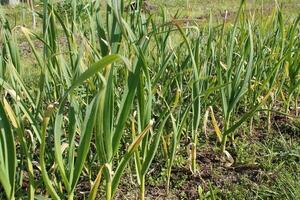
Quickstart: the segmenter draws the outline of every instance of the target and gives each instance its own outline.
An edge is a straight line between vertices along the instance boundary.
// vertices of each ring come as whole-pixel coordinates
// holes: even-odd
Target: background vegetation
[[[139,1],[130,5],[129,1],[115,0],[100,1],[88,0],[44,1],[36,2],[34,7],[21,4],[16,7],[2,6],[0,13],[0,48],[0,199],[213,199],[300,199],[300,121],[299,114],[300,72],[300,4],[296,0],[284,1],[200,1]]]

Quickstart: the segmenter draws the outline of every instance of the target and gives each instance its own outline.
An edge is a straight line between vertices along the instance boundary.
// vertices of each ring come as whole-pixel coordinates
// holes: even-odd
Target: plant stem
[[[289,95],[286,106],[286,108],[285,112],[288,113],[289,113],[290,109],[289,110],[291,99],[292,99],[292,95]]]
[[[73,200],[74,199],[74,195],[73,191],[70,195],[69,193],[68,200]]]
[[[110,174],[107,179],[106,186],[106,200],[111,200],[112,194],[112,180]]]
[[[142,175],[140,181],[141,181],[140,186],[140,200],[144,200],[145,198],[145,177],[146,176]]]
[[[166,194],[168,195],[169,194],[170,182],[171,170],[171,166],[168,166],[167,173],[167,185]]]
[[[269,111],[267,111],[268,119],[267,123],[268,125],[267,130],[269,134],[271,131],[271,125],[272,127],[271,122],[271,112]],[[272,104],[271,102],[269,109],[272,108]]]
[[[221,147],[222,153],[224,153],[226,149],[227,137],[228,134],[226,134],[224,133],[228,130],[230,121],[230,113],[225,121],[225,125],[224,129],[221,143]]]
[[[221,146],[222,153],[224,153],[226,149],[227,135],[224,134],[222,137],[222,141]]]
[[[196,156],[196,143],[192,143],[191,150],[191,158],[192,172],[195,173],[197,169]]]

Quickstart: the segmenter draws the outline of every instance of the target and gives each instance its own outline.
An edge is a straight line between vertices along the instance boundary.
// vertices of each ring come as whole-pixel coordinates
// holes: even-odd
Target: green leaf
[[[1,144],[0,149],[1,147],[0,164],[0,181],[5,191],[7,198],[10,199],[14,198],[15,186],[16,167],[17,163],[16,156],[16,151],[14,139],[14,136],[11,129],[9,121],[5,113],[4,107],[3,106],[1,101],[0,103],[0,134]]]

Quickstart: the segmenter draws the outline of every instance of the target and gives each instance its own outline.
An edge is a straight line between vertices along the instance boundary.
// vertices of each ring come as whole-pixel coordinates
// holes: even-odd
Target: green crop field
[[[274,1],[268,0],[138,0],[133,2],[122,0],[36,0],[33,4],[0,5],[0,199],[58,200],[129,199],[200,199],[300,199],[300,4],[299,0]]]

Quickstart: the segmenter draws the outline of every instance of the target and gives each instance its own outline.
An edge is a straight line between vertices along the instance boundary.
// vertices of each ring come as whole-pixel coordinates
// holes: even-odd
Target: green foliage
[[[255,150],[247,150],[247,143],[241,143],[237,139],[243,138],[239,132],[249,125],[248,138],[254,129],[253,122],[265,115],[271,126],[273,113],[287,116],[295,125],[299,121],[298,110],[300,83],[299,57],[300,47],[300,16],[292,22],[285,22],[281,7],[277,5],[272,14],[264,19],[255,18],[254,14],[246,11],[246,3],[242,1],[233,23],[225,17],[223,23],[215,25],[213,15],[209,15],[209,23],[204,26],[193,20],[182,21],[169,17],[165,7],[155,16],[143,11],[143,0],[136,1],[136,11],[126,11],[128,2],[115,0],[99,1],[88,0],[55,2],[43,0],[38,15],[42,29],[40,33],[22,26],[12,27],[10,21],[1,14],[0,91],[0,182],[7,199],[23,198],[22,194],[28,193],[28,199],[34,199],[40,196],[53,199],[75,199],[80,194],[82,181],[91,192],[83,198],[96,199],[104,193],[107,200],[114,198],[126,169],[130,169],[130,175],[140,187],[139,194],[140,199],[146,199],[146,185],[157,182],[148,176],[155,164],[159,164],[160,174],[166,182],[166,191],[170,192],[174,166],[178,163],[190,169],[192,176],[199,173],[198,156],[201,151],[200,140],[204,137],[216,146],[222,159],[227,159],[225,165],[230,167],[234,161],[230,152],[237,152],[236,158],[242,162],[256,162],[250,156]],[[21,42],[25,42],[30,49],[30,54],[35,63],[36,87],[26,81],[29,73],[23,61]],[[284,187],[283,178],[290,180],[291,184],[284,195],[273,194],[282,198],[298,198],[300,193],[293,177],[285,173],[276,183],[276,187]],[[201,199],[210,198],[231,197],[212,184],[208,184],[206,188],[194,187]],[[295,158],[298,152],[289,152],[287,147],[283,159]],[[266,188],[262,188],[257,196],[270,197]],[[208,138],[210,132],[216,132],[216,137]],[[183,180],[177,181],[180,186],[187,177],[186,173]],[[189,197],[182,191],[181,199]],[[284,105],[284,109],[277,105]]]

